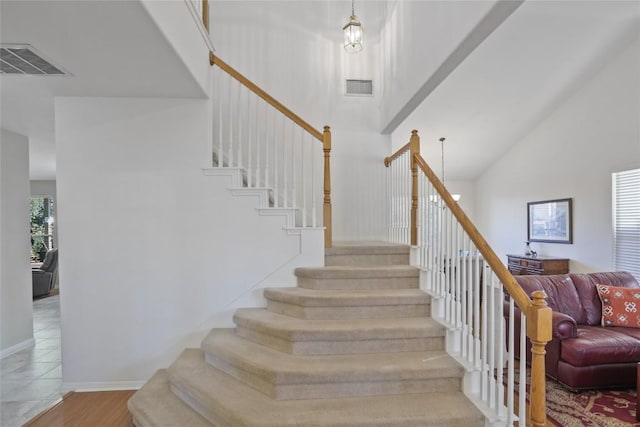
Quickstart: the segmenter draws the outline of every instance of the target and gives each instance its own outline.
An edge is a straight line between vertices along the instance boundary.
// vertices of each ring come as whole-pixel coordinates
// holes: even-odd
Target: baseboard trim
[[[138,390],[144,385],[145,381],[115,381],[111,382],[91,382],[73,383],[63,382],[61,386],[61,390],[63,394],[71,391],[78,392],[116,391],[125,390]]]
[[[3,359],[18,352],[35,346],[35,341],[33,337],[29,339],[22,342],[12,346],[4,350],[0,351],[0,359]]]

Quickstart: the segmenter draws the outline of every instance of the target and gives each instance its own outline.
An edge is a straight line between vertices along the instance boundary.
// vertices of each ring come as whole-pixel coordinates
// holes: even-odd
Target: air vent
[[[49,61],[45,59],[31,45],[8,45],[4,44],[0,46],[0,72],[3,74],[26,75],[63,75],[68,74],[60,67],[54,65]]]
[[[346,79],[346,86],[345,95],[364,96],[373,96],[373,85],[372,80],[362,80]]]

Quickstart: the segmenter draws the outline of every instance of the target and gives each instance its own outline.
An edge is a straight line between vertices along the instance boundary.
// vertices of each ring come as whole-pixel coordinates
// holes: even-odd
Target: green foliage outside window
[[[31,198],[29,203],[30,217],[31,249],[31,255],[32,259],[43,260],[44,254],[50,247],[50,239],[47,235],[52,233],[51,226],[46,222],[52,210],[52,200],[48,198]]]

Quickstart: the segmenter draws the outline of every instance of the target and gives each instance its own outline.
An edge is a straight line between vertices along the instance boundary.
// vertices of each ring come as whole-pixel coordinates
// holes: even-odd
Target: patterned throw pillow
[[[616,287],[607,285],[597,284],[597,291],[602,303],[602,326],[618,326],[640,328],[640,288],[634,288]]]

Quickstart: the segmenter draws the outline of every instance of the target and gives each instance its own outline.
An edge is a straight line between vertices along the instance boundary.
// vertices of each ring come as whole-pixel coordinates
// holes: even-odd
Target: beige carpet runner
[[[203,341],[200,349],[187,349],[168,369],[158,371],[128,402],[136,427],[186,426],[272,426],[484,426],[484,417],[466,398],[461,391],[463,368],[444,352],[444,328],[430,318],[430,297],[418,289],[419,271],[409,265],[409,247],[383,243],[344,244],[326,250],[325,267],[296,269],[298,288],[266,288],[267,309],[240,309],[234,314],[235,329],[213,329]]]

